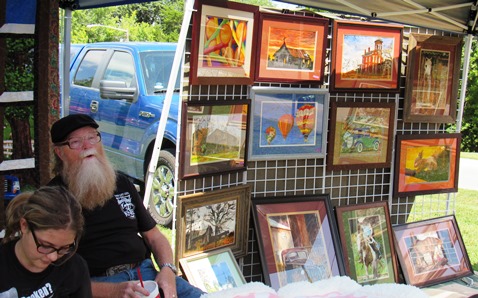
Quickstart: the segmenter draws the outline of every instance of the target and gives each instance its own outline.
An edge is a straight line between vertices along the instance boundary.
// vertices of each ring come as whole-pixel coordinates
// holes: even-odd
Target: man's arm
[[[98,298],[108,298],[129,297],[137,297],[135,294],[139,292],[145,294],[143,295],[148,295],[148,292],[136,282],[131,282],[112,283],[106,282],[91,282],[93,297]]]
[[[155,225],[151,230],[141,233],[152,252],[157,265],[168,263],[174,264],[173,252],[172,251],[171,246],[168,240],[159,230]],[[159,272],[155,280],[164,293],[165,297],[177,297],[176,290],[176,276],[174,272],[168,267],[164,267],[164,269]]]

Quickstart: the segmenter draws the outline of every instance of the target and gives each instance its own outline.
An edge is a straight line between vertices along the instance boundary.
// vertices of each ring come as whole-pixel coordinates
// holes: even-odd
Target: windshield
[[[142,70],[145,81],[147,94],[152,95],[162,92],[166,92],[169,80],[175,53],[174,51],[169,52],[161,51],[154,51],[150,52],[146,52],[140,53],[141,62],[142,66]],[[180,71],[178,71],[178,75],[175,84],[175,90],[179,90],[180,78]]]

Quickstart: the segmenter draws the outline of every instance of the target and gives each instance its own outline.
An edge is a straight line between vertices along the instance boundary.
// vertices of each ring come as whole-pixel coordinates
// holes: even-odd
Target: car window
[[[166,91],[171,71],[175,53],[174,51],[152,51],[150,52],[144,52],[140,54],[143,75],[148,95],[152,95],[156,92]],[[178,72],[178,76],[175,83],[175,89],[179,89],[180,79],[179,81],[180,72]]]
[[[91,87],[94,77],[99,65],[102,60],[104,55],[107,52],[104,50],[89,50],[86,54],[81,62],[73,80],[73,84],[87,87]]]
[[[106,69],[103,79],[106,80],[118,81],[122,81],[126,82],[126,87],[130,87],[135,86],[134,81],[135,74],[134,69],[134,62],[133,58],[130,53],[118,51],[115,51]]]

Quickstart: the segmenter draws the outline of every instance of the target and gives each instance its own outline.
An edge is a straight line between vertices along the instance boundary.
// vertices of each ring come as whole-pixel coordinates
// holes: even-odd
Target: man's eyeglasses
[[[42,254],[50,254],[56,251],[59,256],[61,256],[69,254],[75,251],[76,247],[76,241],[71,244],[67,246],[62,247],[58,249],[51,246],[47,246],[39,243],[31,224],[29,223],[28,225],[32,235],[35,243],[37,247],[37,251]]]
[[[84,140],[86,140],[92,145],[99,143],[101,140],[101,134],[98,132],[93,132],[95,133],[90,133],[85,136],[81,137],[74,137],[70,138],[63,142],[58,143],[54,144],[57,146],[61,146],[68,145],[70,149],[78,149],[82,147]]]

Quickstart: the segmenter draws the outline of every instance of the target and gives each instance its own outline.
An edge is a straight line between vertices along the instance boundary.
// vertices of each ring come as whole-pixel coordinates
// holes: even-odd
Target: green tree
[[[478,114],[478,48],[477,43],[475,40],[472,45],[472,53],[470,61],[470,67],[467,82],[467,87],[465,103],[463,113],[463,119],[461,131],[462,134],[461,149],[466,152],[478,152],[478,123],[475,116]]]
[[[34,39],[16,39],[6,38],[7,47],[5,71],[5,92],[30,91],[34,89],[34,78],[33,74],[34,56]],[[26,106],[10,106],[5,109],[5,117],[11,130],[11,136],[13,145],[12,152],[12,159],[19,159],[30,158],[33,156],[32,143],[32,138],[30,122],[33,110],[31,105]],[[27,172],[23,177],[28,184],[34,184],[34,177]]]

